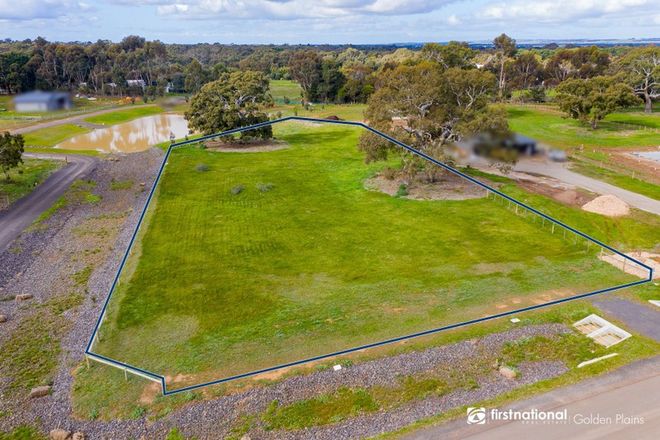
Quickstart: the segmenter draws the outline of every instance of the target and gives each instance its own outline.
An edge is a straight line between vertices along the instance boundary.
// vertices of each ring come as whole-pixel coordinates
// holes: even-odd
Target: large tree
[[[516,88],[527,89],[539,83],[542,75],[542,66],[537,56],[534,52],[527,51],[517,55],[514,61],[508,64],[508,75],[511,85]]]
[[[421,151],[443,159],[445,146],[466,136],[491,129],[506,130],[506,121],[502,113],[492,111],[487,104],[495,90],[496,79],[492,73],[475,69],[467,70],[457,68],[443,69],[438,63],[425,61],[414,65],[400,65],[394,69],[383,71],[377,82],[379,87],[369,100],[365,117],[373,127],[405,141]],[[360,139],[360,147],[366,154],[367,161],[384,159],[393,146],[381,138],[366,132]],[[423,163],[409,156],[404,156],[404,171],[411,174],[423,167]]]
[[[501,100],[504,96],[507,80],[506,73],[507,73],[506,66],[507,62],[515,55],[517,50],[516,41],[504,33],[501,34],[493,40],[495,59],[495,63],[498,80],[498,94]]]
[[[296,52],[289,61],[289,71],[292,78],[299,83],[302,89],[303,95],[306,101],[314,101],[317,97],[319,85],[322,77],[322,59],[317,52],[310,50]]]
[[[321,72],[321,81],[317,89],[318,95],[318,99],[324,102],[332,102],[336,101],[340,90],[346,81],[345,75],[341,72],[339,63],[330,59],[326,59],[322,61]]]
[[[24,151],[24,140],[21,134],[13,135],[6,131],[4,134],[0,136],[0,167],[5,175],[6,180],[10,181],[9,171],[13,168],[17,167],[22,162],[22,155]]]
[[[191,100],[189,110],[184,113],[191,129],[206,135],[224,131],[231,129],[263,122],[268,119],[267,115],[261,111],[265,105],[272,103],[272,99],[269,93],[269,83],[267,77],[261,72],[248,71],[244,72],[237,71],[230,73],[222,73],[218,80],[205,84],[198,93]],[[261,129],[245,132],[244,136],[268,138],[272,136],[272,130],[269,125]]]
[[[636,48],[627,53],[620,61],[620,68],[625,73],[627,81],[633,88],[636,94],[644,100],[646,113],[651,113],[653,109],[653,100],[660,98],[660,48],[655,46]]]
[[[555,98],[560,108],[570,117],[590,124],[593,129],[597,128],[598,122],[608,114],[620,108],[631,106],[637,103],[638,99],[635,95],[632,88],[618,77],[610,76],[598,76],[593,78],[583,79],[570,79],[563,82],[556,88],[557,94]]]

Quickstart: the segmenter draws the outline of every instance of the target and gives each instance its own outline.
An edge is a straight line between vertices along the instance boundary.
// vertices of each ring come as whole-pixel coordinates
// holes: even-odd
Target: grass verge
[[[112,112],[86,118],[84,120],[89,123],[105,125],[112,125],[130,121],[142,117],[158,114],[163,112],[163,110],[160,106],[154,105],[144,105],[146,106],[133,107],[122,109]]]
[[[7,207],[15,201],[30,193],[34,188],[42,182],[53,172],[62,166],[62,161],[25,158],[23,164],[9,171],[10,181],[6,180],[3,175],[0,175],[0,210]]]
[[[73,136],[90,132],[89,128],[82,127],[72,124],[63,124],[55,126],[41,129],[24,134],[24,137],[26,146],[35,147],[52,147]]]

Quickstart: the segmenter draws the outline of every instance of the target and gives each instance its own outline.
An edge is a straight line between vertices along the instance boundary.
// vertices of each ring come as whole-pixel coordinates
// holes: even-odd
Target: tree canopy
[[[619,63],[621,71],[625,74],[627,82],[632,86],[635,93],[643,99],[645,104],[645,112],[652,113],[653,100],[660,98],[660,48],[655,45],[650,47],[635,48],[622,57]]]
[[[0,167],[5,175],[6,180],[10,180],[9,170],[18,166],[22,162],[22,155],[24,151],[24,140],[21,134],[13,135],[6,131],[4,134],[0,136]]]
[[[219,79],[206,84],[201,88],[200,92],[191,98],[189,110],[184,113],[191,129],[207,135],[231,129],[254,124],[268,120],[267,115],[261,111],[265,106],[271,104],[272,99],[268,91],[269,83],[267,78],[262,72],[242,71],[228,73],[222,73]],[[268,126],[261,129],[245,132],[243,136],[260,137],[267,138],[272,137],[272,127]]]
[[[324,59],[318,52],[310,50],[294,53],[289,62],[289,72],[292,78],[300,84],[305,101],[310,102],[320,101],[327,102],[332,102],[337,101],[342,87],[347,80],[341,70],[341,65],[333,59]]]
[[[423,46],[421,50],[421,56],[425,59],[436,62],[446,69],[454,67],[463,68],[468,68],[473,67],[473,59],[477,53],[469,47],[468,43],[464,42],[451,41],[445,45],[437,43],[428,43]]]
[[[488,104],[495,90],[496,78],[492,73],[476,69],[464,70],[456,67],[445,69],[436,62],[424,61],[413,65],[400,65],[394,69],[383,71],[378,80],[379,87],[369,99],[366,117],[372,126],[407,142],[416,148],[429,154],[442,158],[444,152],[443,147],[466,136],[479,132],[493,129],[507,131],[506,118],[502,112],[493,111]],[[360,139],[360,147],[366,154],[367,161],[384,159],[393,147],[381,138],[370,133],[365,133]],[[404,164],[406,171],[411,173],[424,165],[414,160],[407,160]]]
[[[590,124],[593,129],[597,129],[597,124],[608,114],[619,108],[635,105],[638,101],[631,87],[620,80],[620,78],[608,76],[598,76],[593,78],[583,79],[572,79],[565,81],[558,86],[556,99],[561,110],[570,117]]]

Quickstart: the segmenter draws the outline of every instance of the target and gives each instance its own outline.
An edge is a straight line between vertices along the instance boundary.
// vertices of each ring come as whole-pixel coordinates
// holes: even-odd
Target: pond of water
[[[104,128],[96,129],[89,133],[75,136],[57,145],[56,148],[79,150],[96,150],[104,152],[126,152],[126,153],[143,151],[155,145],[169,140],[172,133],[176,139],[184,137],[188,132],[187,122],[182,115],[170,114],[162,114],[160,115],[150,116]]]

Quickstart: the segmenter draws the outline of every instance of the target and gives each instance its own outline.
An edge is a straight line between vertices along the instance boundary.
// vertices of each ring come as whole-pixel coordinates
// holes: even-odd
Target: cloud
[[[15,0],[0,0],[0,20],[23,21],[42,19],[57,19],[87,12],[94,10],[94,7],[87,3],[82,1],[66,0],[22,0],[20,3]]]
[[[426,13],[439,9],[456,0],[318,0],[314,1],[306,0],[200,0],[194,1],[138,0],[133,4],[157,4],[157,11],[159,15],[178,15],[193,18],[230,18],[273,19],[285,20],[305,18],[315,18],[322,19],[368,15],[408,15]]]
[[[652,0],[537,0],[532,2],[523,0],[514,0],[510,1],[488,3],[483,9],[475,14],[477,18],[485,21],[492,20],[526,20],[545,23],[571,21],[588,18],[599,18],[622,13],[628,14],[635,11],[642,12],[653,6]]]

